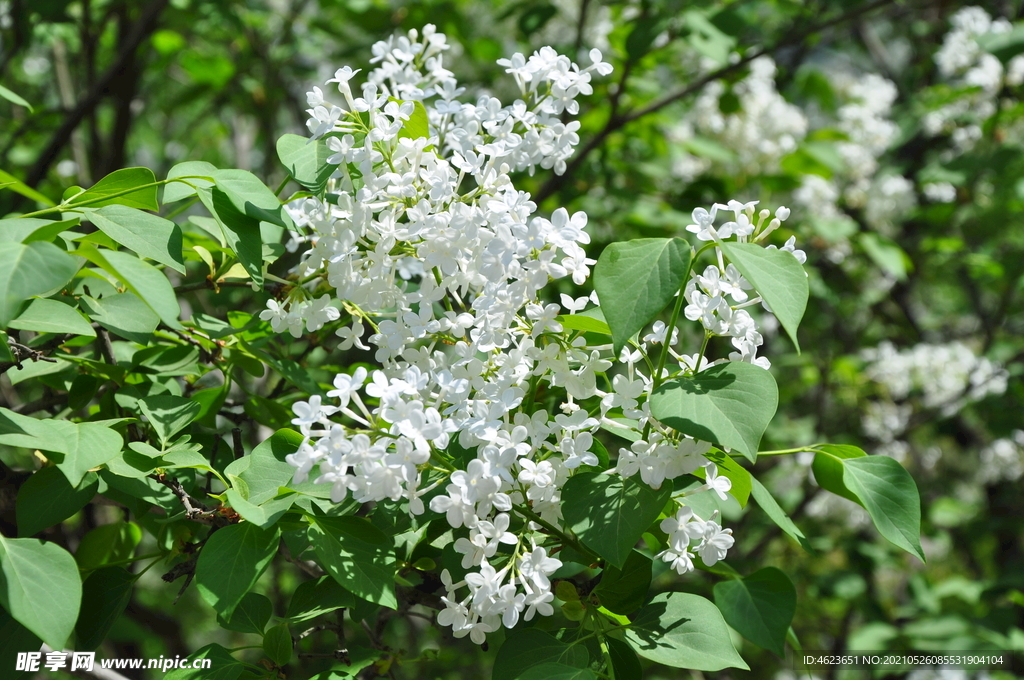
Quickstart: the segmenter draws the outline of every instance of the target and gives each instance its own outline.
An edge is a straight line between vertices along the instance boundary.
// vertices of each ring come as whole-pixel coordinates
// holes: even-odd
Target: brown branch
[[[891,0],[875,0],[827,21],[822,22],[808,29],[794,32],[795,26],[783,32],[786,38],[769,47],[755,48],[738,61],[711,72],[679,90],[634,111],[610,116],[604,128],[593,137],[575,155],[561,175],[552,175],[541,187],[533,199],[538,205],[561,189],[572,174],[582,165],[586,158],[610,136],[630,123],[697,93],[707,85],[739,70],[761,55],[772,55],[781,50],[803,41],[818,32],[858,17],[880,7],[891,4]]]
[[[218,528],[231,524],[237,523],[241,519],[234,515],[226,515],[219,512],[215,509],[210,509],[187,492],[179,481],[165,474],[150,475],[151,478],[167,487],[179,500],[185,509],[186,519]]]

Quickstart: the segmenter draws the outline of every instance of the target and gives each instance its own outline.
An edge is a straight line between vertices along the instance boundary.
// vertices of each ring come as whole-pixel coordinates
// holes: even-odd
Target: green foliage
[[[237,606],[251,589],[277,552],[280,537],[277,529],[262,529],[250,523],[241,523],[222,528],[210,536],[201,553],[195,569],[197,589],[203,598],[220,615],[229,619]]]
[[[611,244],[602,253],[595,268],[594,283],[605,319],[611,329],[615,351],[619,351],[629,339],[654,319],[674,297],[687,277],[692,249],[684,239],[669,239],[643,239]]]
[[[738,450],[752,462],[756,460],[759,443],[777,408],[778,391],[774,378],[766,371],[743,362],[729,362],[709,368],[692,377],[677,378],[664,383],[656,390],[652,399],[652,414],[659,420],[681,432],[701,440]]]
[[[562,487],[563,514],[567,526],[590,548],[614,566],[623,569],[633,552],[634,547],[664,507],[669,495],[667,487],[657,491],[636,479],[589,472],[575,475]]]
[[[625,634],[626,641],[640,656],[671,667],[711,671],[732,667],[744,669],[748,668],[731,643],[726,623],[713,603],[701,597],[685,593],[663,593],[653,598],[638,614]]]
[[[28,538],[11,539],[0,536],[0,605],[20,623],[54,649],[62,649],[75,627],[82,595],[82,583],[73,558],[68,552],[54,544]]]
[[[714,599],[726,622],[750,641],[783,656],[787,633],[796,610],[797,595],[795,587],[785,573],[774,567],[765,567],[741,579],[720,582],[714,585]]]

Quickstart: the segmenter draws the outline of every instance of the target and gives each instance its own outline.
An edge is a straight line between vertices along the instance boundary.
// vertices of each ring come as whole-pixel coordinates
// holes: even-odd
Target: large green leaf
[[[262,237],[259,219],[247,215],[235,207],[228,195],[218,187],[199,188],[198,194],[203,204],[215,219],[221,230],[227,244],[255,283],[262,285],[263,280],[262,261]]]
[[[755,478],[751,477],[751,494],[755,500],[772,520],[788,535],[802,546],[808,552],[814,552],[807,538],[780,506],[770,492]]]
[[[218,190],[222,191],[237,211],[258,221],[262,221],[293,230],[294,225],[277,196],[252,173],[244,170],[234,169],[216,170],[213,176]]]
[[[720,246],[725,255],[754,287],[768,305],[799,350],[797,330],[805,310],[809,294],[807,276],[803,268],[792,254],[778,249],[767,249],[755,244],[723,242]]]
[[[786,635],[796,610],[796,590],[789,578],[779,569],[767,566],[742,579],[719,582],[713,588],[715,602],[727,623],[754,644],[783,656]]]
[[[316,515],[308,531],[308,536],[321,564],[327,572],[349,591],[367,601],[394,609],[397,605],[394,588],[396,561],[394,550],[394,540],[364,518],[351,516],[331,517]]]
[[[143,398],[138,400],[138,408],[146,417],[156,432],[162,444],[166,445],[172,437],[187,426],[197,417],[202,408],[200,404],[187,398],[170,395],[158,395]]]
[[[79,485],[77,489],[70,484],[64,474],[56,467],[44,467],[27,479],[18,491],[16,508],[19,537],[30,537],[42,530],[61,522],[70,517],[83,508],[96,495],[98,487],[98,479],[95,474],[88,474]]]
[[[235,608],[255,584],[277,552],[280,532],[276,529],[262,529],[248,522],[243,522],[224,527],[213,533],[202,549],[196,566],[195,579],[200,595],[221,616],[230,619]]]
[[[82,595],[82,585],[77,566],[69,553],[55,544],[27,538],[13,539],[0,536],[0,604],[20,623],[39,637],[53,649],[63,649],[77,621]]]
[[[240,632],[262,635],[273,612],[273,605],[266,596],[251,591],[245,595],[228,620],[218,615],[218,622],[224,629]]]
[[[145,210],[158,211],[156,178],[151,169],[138,167],[117,170],[98,181],[95,185],[83,193],[79,194],[71,201],[72,206],[87,203],[89,208],[98,208],[103,206],[118,205]]]
[[[171,221],[134,208],[120,205],[113,205],[96,210],[88,209],[82,210],[86,218],[105,234],[118,243],[134,251],[140,256],[154,260],[184,274],[185,270],[182,248],[182,233],[180,227]]]
[[[812,465],[812,469],[815,479],[819,486],[826,490],[860,504],[861,502],[857,495],[847,487],[844,478],[844,460],[862,457],[867,455],[863,450],[855,446],[843,445],[824,445],[818,447]]]
[[[147,343],[150,335],[160,323],[160,319],[154,311],[133,292],[125,292],[96,299],[83,295],[80,300],[91,319],[116,334],[142,344]]]
[[[77,650],[93,650],[104,640],[118,618],[124,611],[131,597],[136,576],[120,566],[108,566],[95,571],[84,581],[81,612],[75,627]]]
[[[75,553],[75,559],[81,571],[86,572],[114,563],[122,562],[131,558],[142,539],[142,531],[139,525],[133,522],[118,522],[99,526],[89,531],[82,539]]]
[[[574,668],[585,668],[589,662],[589,655],[584,645],[570,645],[560,641],[544,631],[534,628],[518,629],[507,636],[495,658],[492,674],[492,680],[516,680],[533,667],[548,663],[555,663]]]
[[[698,439],[740,451],[751,461],[755,461],[760,439],[775,413],[778,401],[778,390],[774,379],[768,371],[744,362],[726,362],[707,369],[691,377],[683,377],[667,381],[656,390],[651,399],[651,410],[656,419],[678,431]]]
[[[610,244],[601,254],[594,270],[594,283],[606,321],[611,330],[616,355],[628,340],[656,317],[672,300],[681,287],[689,267],[692,249],[685,240],[677,238],[648,238]]]
[[[747,670],[748,667],[733,646],[728,628],[718,608],[711,602],[699,596],[685,593],[674,592],[659,594],[640,611],[625,634],[626,640],[639,655],[657,663],[673,667],[705,671],[715,671],[730,667]]]
[[[191,185],[198,187],[207,188],[214,185],[213,175],[218,168],[207,162],[203,161],[187,161],[174,165],[167,174],[167,179],[182,177],[190,178],[183,181],[171,182],[163,186],[163,202],[166,204],[196,195],[196,190]]]
[[[616,638],[606,637],[605,641],[611,662],[614,669],[615,680],[642,680],[643,674],[643,668],[634,650],[626,643]]]
[[[594,591],[602,606],[615,613],[628,615],[640,608],[645,601],[652,577],[652,562],[650,558],[633,549],[621,570],[611,565],[605,569],[600,582]]]
[[[9,327],[24,330],[29,330],[42,333],[67,333],[95,337],[96,333],[92,326],[86,318],[72,306],[55,300],[45,299],[33,299],[17,318],[10,322]]]
[[[324,576],[316,579],[303,582],[295,589],[287,608],[287,618],[293,622],[302,622],[344,607],[353,607],[356,603],[355,597],[330,576]]]
[[[867,456],[843,461],[845,485],[856,495],[871,517],[880,534],[892,543],[925,561],[925,556],[920,544],[921,503],[917,487],[909,473],[894,459],[884,456]]]
[[[50,241],[63,231],[68,231],[79,223],[79,218],[74,218],[61,221],[57,221],[35,218],[16,218],[0,220],[0,241],[9,241],[25,243],[36,241]]]
[[[304,187],[315,193],[321,192],[326,186],[328,179],[337,167],[327,164],[326,159],[333,154],[328,148],[324,138],[314,140],[294,134],[286,134],[278,139],[276,147],[279,159],[288,170],[293,179]]]
[[[239,477],[246,485],[248,492],[247,500],[254,505],[261,505],[276,497],[283,486],[307,495],[311,495],[321,498],[330,498],[330,485],[318,485],[310,481],[299,484],[291,483],[296,469],[286,461],[286,456],[296,452],[304,437],[290,429],[283,429],[276,432],[253,449],[251,453],[229,464],[225,470],[226,474]]]
[[[0,665],[7,670],[5,676],[10,680],[20,680],[37,675],[24,671],[14,671],[20,654],[24,654],[26,650],[34,650],[39,649],[42,643],[41,639],[17,621],[5,610],[0,607]]]
[[[623,568],[636,543],[659,515],[670,495],[670,489],[666,486],[656,491],[635,477],[623,478],[617,474],[577,473],[567,481],[562,490],[563,514],[566,525],[589,547],[615,567]]]
[[[70,483],[77,486],[89,470],[105,463],[118,455],[123,447],[123,439],[122,435],[106,426],[94,423],[72,423],[68,421],[50,420],[44,422],[43,426],[52,432],[52,437],[56,438],[57,444],[51,444],[49,450],[54,450],[65,454],[63,460],[57,463],[57,467],[66,475]]]
[[[47,296],[61,289],[78,271],[80,261],[51,243],[44,241],[37,241],[26,244],[0,241],[0,328],[6,328],[11,320],[17,316],[23,301],[34,296]]]
[[[263,649],[267,656],[279,666],[283,666],[290,661],[293,653],[293,641],[286,623],[276,625],[266,632],[263,642]]]
[[[106,271],[121,280],[129,289],[140,297],[159,317],[163,323],[173,329],[182,329],[178,319],[181,312],[174,290],[163,272],[140,259],[127,253],[107,250],[101,251],[93,249],[86,256]]]

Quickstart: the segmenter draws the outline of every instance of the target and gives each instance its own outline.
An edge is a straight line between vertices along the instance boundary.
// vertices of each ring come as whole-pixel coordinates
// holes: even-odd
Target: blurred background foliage
[[[581,110],[580,149],[564,176],[542,173],[518,180],[548,212],[561,205],[590,215],[591,258],[611,240],[683,234],[692,208],[734,198],[793,207],[788,227],[807,256],[813,295],[800,332],[803,355],[776,334],[766,334],[766,352],[782,390],[780,412],[762,448],[827,441],[851,443],[901,460],[922,489],[926,565],[880,540],[854,504],[820,494],[804,458],[781,455],[763,463],[771,486],[816,549],[807,554],[756,511],[728,518],[739,542],[728,563],[744,574],[769,564],[786,569],[800,590],[794,633],[806,650],[1012,649],[1024,659],[1024,516],[1022,407],[1024,403],[1024,121],[1022,2],[877,2],[766,0],[600,2],[596,0],[450,0],[418,3],[377,0],[1,0],[0,5],[0,83],[32,108],[0,100],[0,168],[53,198],[121,167],[148,166],[160,177],[183,159],[252,170],[273,188],[285,178],[274,144],[284,132],[305,133],[305,92],[344,64],[365,65],[375,40],[432,22],[460,46],[445,61],[469,90],[516,96],[496,59],[549,44],[570,56],[598,46],[617,71],[599,82]],[[135,596],[100,655],[128,657],[184,654],[219,636],[244,645],[245,635],[222,630],[192,590],[172,605],[177,590],[153,578]],[[420,660],[422,677],[486,677],[488,660],[466,641],[449,640]],[[188,292],[183,305],[218,318],[264,308],[267,295],[226,288]],[[281,340],[280,350],[320,380],[358,358],[304,340]],[[265,425],[286,426],[288,397],[268,383],[236,421],[252,443],[268,435],[248,418],[256,413]],[[794,662],[746,645],[751,672],[725,671],[711,677],[795,677]],[[297,586],[296,574],[274,567],[262,586],[278,607]],[[1,400],[13,407],[44,398],[45,385],[15,385],[4,375]],[[64,524],[68,542],[107,520],[95,508]],[[387,632],[391,647],[416,649],[418,630],[399,620]],[[33,209],[29,197],[0,192],[0,214]],[[699,572],[681,587],[708,595],[712,580]],[[1006,23],[986,23],[963,8],[975,5]],[[820,678],[872,676],[872,673],[814,670]],[[398,665],[376,671],[413,677]],[[295,259],[284,256],[276,266],[282,274]],[[560,293],[586,294],[565,282]]]

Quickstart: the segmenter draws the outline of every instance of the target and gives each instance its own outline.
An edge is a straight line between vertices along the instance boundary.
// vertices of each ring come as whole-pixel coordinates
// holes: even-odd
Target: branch
[[[215,509],[210,509],[187,492],[179,481],[163,473],[158,475],[150,475],[150,478],[168,487],[184,506],[186,519],[218,528],[239,522],[237,515],[223,515]]]
[[[794,34],[795,25],[782,33],[787,37],[771,46],[753,49],[737,62],[721,68],[708,74],[679,90],[634,111],[610,116],[604,128],[589,140],[587,144],[578,151],[561,175],[552,175],[541,187],[533,199],[538,205],[558,191],[591,153],[603,143],[605,139],[628,124],[650,114],[658,111],[701,90],[710,83],[726,76],[742,68],[755,59],[764,55],[772,55],[783,49],[805,40],[815,33],[848,21],[880,7],[891,4],[890,0],[874,0],[837,17]]]
[[[52,137],[25,179],[25,183],[31,187],[36,187],[46,175],[47,171],[80,123],[94,110],[113,84],[120,78],[140,45],[156,29],[158,17],[169,4],[169,0],[154,0],[143,9],[141,15],[129,31],[120,51],[106,71],[93,85],[89,91],[78,103]]]

